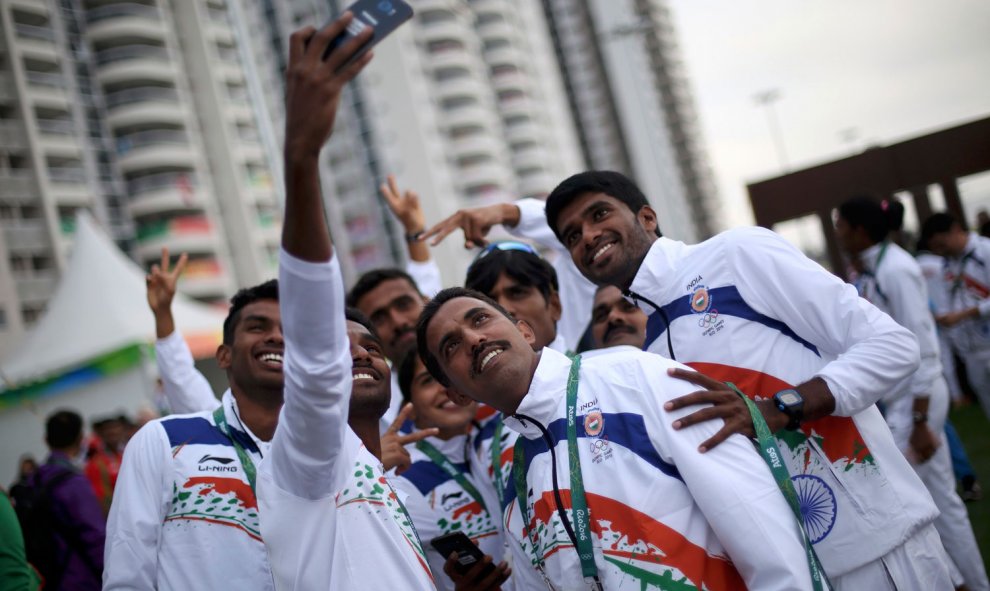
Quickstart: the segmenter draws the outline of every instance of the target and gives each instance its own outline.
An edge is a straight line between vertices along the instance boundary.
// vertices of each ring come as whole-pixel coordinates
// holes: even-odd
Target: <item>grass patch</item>
[[[972,405],[950,411],[949,420],[954,424],[968,454],[978,480],[984,492],[984,497],[981,501],[966,503],[971,523],[985,564],[990,565],[990,423],[978,405]]]

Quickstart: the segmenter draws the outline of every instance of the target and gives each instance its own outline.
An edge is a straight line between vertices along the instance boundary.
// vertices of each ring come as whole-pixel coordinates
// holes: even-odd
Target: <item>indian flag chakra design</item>
[[[180,486],[174,482],[170,508],[165,519],[165,523],[201,522],[238,528],[254,539],[261,541],[257,502],[255,496],[248,483],[238,478],[207,476],[190,477]]]
[[[619,501],[586,491],[596,549],[600,549],[605,562],[623,576],[639,581],[643,590],[656,588],[665,591],[713,591],[746,589],[743,580],[727,557],[711,556],[704,548],[694,544],[673,528]],[[529,490],[529,500],[533,509],[527,528],[535,528],[537,541],[541,546],[543,555],[547,561],[558,551],[573,547],[557,515],[552,491],[546,491],[533,503],[533,491]],[[536,561],[529,535],[525,532],[513,532],[515,539],[531,558],[535,569]],[[571,511],[570,490],[560,490],[565,510]]]
[[[380,518],[393,520],[398,526],[408,544],[413,548],[423,568],[429,572],[426,556],[414,525],[405,508],[381,470],[366,462],[359,460],[354,463],[352,474],[345,488],[336,496],[336,505],[338,509],[349,506],[359,506],[371,511]]]

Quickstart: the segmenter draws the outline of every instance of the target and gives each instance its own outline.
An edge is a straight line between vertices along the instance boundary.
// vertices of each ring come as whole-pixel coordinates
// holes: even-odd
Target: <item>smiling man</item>
[[[915,336],[777,235],[760,227],[730,230],[700,244],[689,245],[660,236],[658,217],[638,187],[622,174],[595,170],[567,178],[547,197],[547,220],[581,272],[595,284],[618,286],[648,314],[646,350],[687,364],[711,378],[675,370],[674,374],[700,385],[705,389],[668,402],[671,411],[701,403],[717,405],[681,417],[673,427],[684,428],[716,419],[726,421],[714,436],[700,443],[700,451],[711,454],[730,433],[754,434],[753,420],[741,398],[721,382],[734,382],[758,407],[779,442],[798,495],[815,506],[805,517],[807,530],[836,589],[930,589],[951,587],[944,551],[932,524],[938,512],[924,487],[897,448],[875,402],[918,369],[919,355]]]
[[[505,413],[507,427],[519,433],[512,474],[507,474],[505,526],[513,556],[513,572],[518,589],[543,588],[543,578],[555,589],[637,589],[665,582],[700,589],[812,589],[811,575],[797,521],[782,497],[768,469],[745,437],[733,436],[711,454],[697,455],[696,446],[720,427],[710,423],[679,431],[669,426],[686,412],[665,410],[663,401],[691,390],[687,383],[669,377],[666,370],[677,365],[629,347],[572,359],[549,348],[533,350],[534,334],[526,322],[517,322],[495,302],[478,292],[456,288],[442,291],[425,308],[417,328],[419,352],[431,374],[446,387],[452,400],[465,406],[479,400]]]
[[[264,545],[261,541],[255,487],[255,467],[269,451],[283,399],[282,365],[284,348],[277,282],[272,281],[238,292],[231,300],[231,307],[223,326],[223,343],[216,352],[217,363],[226,373],[230,385],[217,408],[193,414],[173,416],[149,422],[128,442],[108,518],[104,589],[147,589],[210,588],[273,589],[272,580]]]

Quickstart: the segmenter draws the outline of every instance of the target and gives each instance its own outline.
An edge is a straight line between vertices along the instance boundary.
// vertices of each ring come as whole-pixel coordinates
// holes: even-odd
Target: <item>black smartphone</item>
[[[473,542],[462,532],[456,532],[432,538],[429,543],[446,559],[456,551],[458,558],[457,571],[463,574],[476,564],[484,559],[484,554],[477,545]],[[495,565],[490,562],[480,575],[485,577],[495,569]]]
[[[373,27],[373,37],[357,52],[349,59],[347,63],[353,62],[390,34],[403,23],[411,19],[414,13],[412,7],[406,2],[402,0],[359,0],[346,9],[353,14],[354,18],[343,33],[337,36],[328,46],[322,58],[327,59],[331,52],[354,37],[369,26]]]

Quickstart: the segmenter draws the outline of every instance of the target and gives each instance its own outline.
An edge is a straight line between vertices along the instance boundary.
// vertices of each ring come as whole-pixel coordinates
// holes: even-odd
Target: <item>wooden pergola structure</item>
[[[927,187],[936,184],[941,187],[947,209],[961,219],[966,219],[957,184],[958,178],[990,170],[990,117],[886,146],[871,148],[859,154],[750,184],[747,188],[757,224],[769,228],[781,222],[814,214],[820,219],[830,261],[837,274],[843,275],[842,256],[834,233],[832,210],[853,195],[868,194],[885,199],[903,191],[910,193],[919,220],[924,220],[933,213]]]

